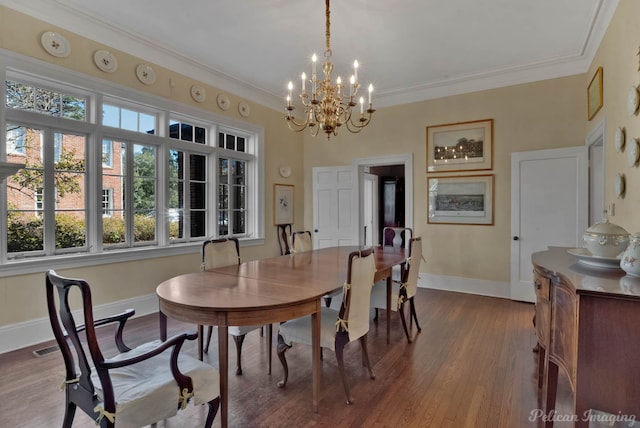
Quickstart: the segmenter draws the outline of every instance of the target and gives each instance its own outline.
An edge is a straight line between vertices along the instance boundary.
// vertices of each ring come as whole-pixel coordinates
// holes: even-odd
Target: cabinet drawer
[[[536,295],[538,300],[543,299],[548,301],[550,297],[549,291],[550,289],[550,282],[549,278],[545,277],[534,271],[533,282]]]

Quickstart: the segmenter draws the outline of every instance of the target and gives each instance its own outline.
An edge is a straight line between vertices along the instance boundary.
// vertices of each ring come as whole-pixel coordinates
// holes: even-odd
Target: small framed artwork
[[[587,88],[588,120],[590,121],[602,107],[603,103],[603,67],[598,67]]]
[[[428,223],[478,225],[493,225],[494,221],[493,211],[494,199],[494,174],[486,175],[462,176],[453,176],[428,178]]]
[[[287,224],[292,224],[294,221],[293,213],[294,205],[293,206],[294,198],[294,185],[274,184],[274,199],[273,203],[274,211],[274,225]]]
[[[492,169],[493,119],[480,120],[448,124],[427,127],[426,145],[427,149],[427,172],[444,172],[457,171],[488,170]]]

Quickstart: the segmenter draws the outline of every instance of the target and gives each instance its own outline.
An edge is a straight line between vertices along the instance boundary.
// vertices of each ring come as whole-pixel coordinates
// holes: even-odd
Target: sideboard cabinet
[[[624,271],[616,268],[593,267],[580,262],[563,247],[550,247],[547,251],[537,252],[532,255],[536,296],[536,333],[540,348],[539,384],[544,379],[545,413],[549,415],[555,412],[555,407],[559,368],[569,377],[573,397],[575,427],[588,427],[591,410],[602,411],[613,415],[630,416],[640,419],[640,278],[626,276]],[[549,418],[546,426],[553,426],[553,418]]]

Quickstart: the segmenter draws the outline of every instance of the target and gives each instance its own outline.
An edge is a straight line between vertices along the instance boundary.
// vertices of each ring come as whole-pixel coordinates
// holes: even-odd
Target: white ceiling
[[[353,59],[360,62],[359,74],[362,84],[374,84],[374,108],[586,72],[619,0],[334,0],[331,5],[331,46],[333,51],[334,75],[350,76]],[[122,51],[257,102],[274,107],[283,106],[288,80],[298,80],[302,70],[309,74],[312,52],[322,58],[325,47],[325,2],[321,0],[111,0],[0,0],[0,3]]]

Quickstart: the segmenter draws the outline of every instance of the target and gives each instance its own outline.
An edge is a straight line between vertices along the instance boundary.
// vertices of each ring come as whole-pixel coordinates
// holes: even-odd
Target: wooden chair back
[[[401,248],[401,247],[408,248],[409,242],[413,235],[412,229],[405,227],[383,227],[383,239],[382,246],[389,246]]]
[[[281,255],[286,255],[291,253],[290,245],[292,232],[292,224],[278,224],[277,227],[277,235],[280,252]]]

